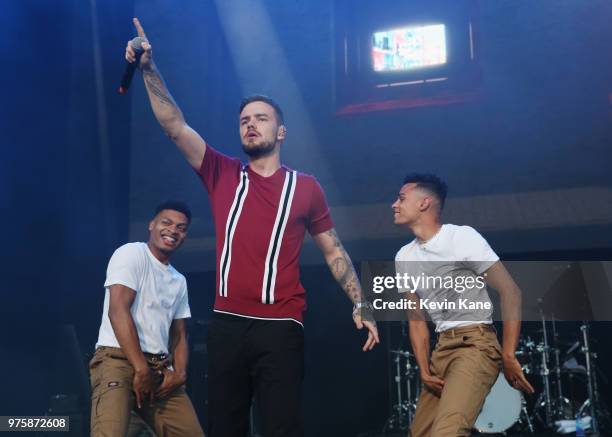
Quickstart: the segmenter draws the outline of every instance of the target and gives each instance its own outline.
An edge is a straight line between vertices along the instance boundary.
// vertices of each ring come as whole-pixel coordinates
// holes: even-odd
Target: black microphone
[[[131,63],[126,61],[126,66],[121,82],[119,89],[119,94],[126,94],[130,86],[134,73],[138,66],[140,58],[144,51],[142,43],[146,41],[145,38],[140,37],[136,37],[130,41],[130,45],[136,54],[136,60]]]

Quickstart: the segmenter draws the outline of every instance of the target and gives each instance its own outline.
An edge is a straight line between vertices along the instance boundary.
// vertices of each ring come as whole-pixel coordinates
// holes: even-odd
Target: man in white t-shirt
[[[521,292],[484,238],[472,227],[441,224],[440,215],[446,198],[447,186],[441,179],[432,174],[412,174],[406,177],[397,199],[392,205],[395,224],[405,227],[414,234],[415,239],[400,249],[396,256],[396,271],[402,276],[412,277],[411,288],[401,289],[414,304],[408,312],[410,339],[425,389],[421,392],[411,430],[411,436],[469,436],[486,397],[497,378],[501,367],[507,380],[515,388],[533,394],[533,388],[526,379],[515,354],[520,332],[520,314]],[[503,349],[499,344],[492,320],[493,309],[486,285],[491,285],[500,295],[503,324]],[[438,340],[430,359],[430,341],[425,312],[434,322]]]
[[[131,413],[134,409],[158,436],[204,436],[191,401],[185,391],[188,352],[185,319],[191,317],[185,277],[169,265],[169,258],[181,245],[186,237],[192,214],[183,202],[168,201],[158,206],[149,225],[149,238],[147,243],[128,243],[117,249],[110,259],[107,270],[103,314],[94,356],[90,362],[90,370],[92,389],[91,436],[125,436],[128,432]]]

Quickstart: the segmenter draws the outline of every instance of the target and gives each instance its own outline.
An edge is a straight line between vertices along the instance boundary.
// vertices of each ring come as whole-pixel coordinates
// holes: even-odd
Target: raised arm
[[[152,47],[138,19],[134,17],[133,21],[139,36],[147,40],[142,45],[144,51],[140,58],[139,67],[142,71],[144,81],[152,108],[156,118],[164,131],[177,146],[194,169],[198,170],[202,163],[206,148],[206,144],[202,137],[186,123],[183,114],[168,90],[162,77],[153,60]],[[125,57],[128,62],[136,62],[136,54],[128,41]]]
[[[500,294],[501,307],[503,322],[503,341],[502,345],[503,353],[503,369],[505,377],[512,386],[532,394],[534,390],[525,377],[520,364],[516,358],[515,353],[519,338],[521,323],[521,303],[522,301],[520,289],[502,263],[498,261],[485,272],[487,284],[494,288]]]
[[[116,337],[121,349],[127,357],[135,372],[133,382],[133,389],[136,395],[136,400],[139,409],[142,405],[142,401],[148,397],[153,399],[152,386],[153,378],[145,357],[140,347],[137,330],[132,316],[130,310],[135,298],[136,292],[130,288],[119,284],[110,286],[110,298],[108,315]]]
[[[321,251],[332,274],[338,283],[355,306],[365,301],[362,292],[361,286],[350,258],[339,239],[335,229],[332,229],[314,236],[313,239]],[[364,325],[368,330],[368,338],[363,348],[364,351],[371,350],[379,341],[377,328],[371,310],[366,308],[364,311],[353,311],[353,318],[357,328],[361,330]]]

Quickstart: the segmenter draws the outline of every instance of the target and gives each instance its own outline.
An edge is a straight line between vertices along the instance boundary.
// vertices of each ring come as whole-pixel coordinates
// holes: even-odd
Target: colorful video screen
[[[376,32],[372,36],[372,51],[373,67],[376,72],[399,71],[404,71],[418,68],[445,64],[447,59],[445,28],[444,24],[432,24],[434,25],[414,26]]]

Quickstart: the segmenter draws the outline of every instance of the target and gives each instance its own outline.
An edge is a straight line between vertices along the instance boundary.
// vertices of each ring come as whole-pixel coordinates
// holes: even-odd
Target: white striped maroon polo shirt
[[[198,173],[209,194],[216,233],[216,288],[215,311],[229,313],[241,316],[268,319],[290,319],[302,324],[306,305],[304,288],[300,282],[299,257],[306,229],[313,236],[334,228],[323,191],[314,177],[300,173],[283,166],[269,177],[260,176],[235,158],[228,157],[207,145],[204,159]]]

